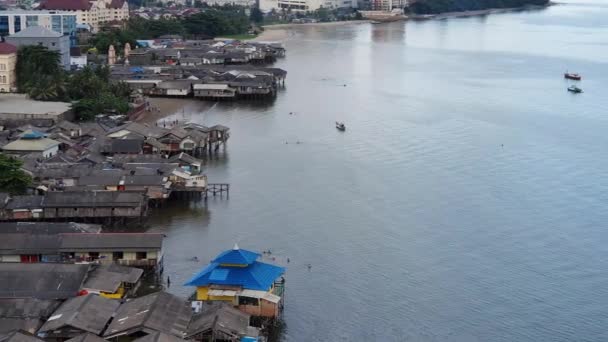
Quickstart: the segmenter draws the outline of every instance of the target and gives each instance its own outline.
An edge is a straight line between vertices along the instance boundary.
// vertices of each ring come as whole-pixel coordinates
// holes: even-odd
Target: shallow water
[[[286,88],[272,104],[221,103],[201,112],[192,105],[174,117],[210,125],[220,123],[231,127],[232,135],[226,151],[205,166],[210,182],[231,182],[230,199],[211,199],[208,204],[175,205],[151,218],[152,230],[166,232],[165,251],[166,272],[173,279],[170,291],[187,297],[194,289],[179,286],[217,254],[237,242],[241,247],[256,250],[272,249],[275,262],[288,266],[285,341],[604,341],[608,339],[607,253],[608,145],[608,5],[604,0],[571,1],[544,10],[435,21],[290,29],[286,47],[289,55],[276,65],[289,71]],[[562,74],[567,70],[582,73],[584,94],[570,94]],[[340,134],[333,125],[336,120],[345,121],[348,130]],[[187,261],[196,255],[201,262]]]

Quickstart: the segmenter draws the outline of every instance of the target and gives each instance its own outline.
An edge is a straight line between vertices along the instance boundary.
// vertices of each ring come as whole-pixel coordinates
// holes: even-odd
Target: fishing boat
[[[345,124],[341,122],[336,122],[336,129],[338,129],[340,131],[345,131],[346,129]]]
[[[572,80],[577,80],[577,81],[582,79],[581,75],[580,75],[576,73],[570,73],[566,72],[564,75],[564,78]]]
[[[573,85],[569,87],[568,88],[567,90],[570,92],[577,93],[582,93],[583,91],[582,89],[576,86]]]

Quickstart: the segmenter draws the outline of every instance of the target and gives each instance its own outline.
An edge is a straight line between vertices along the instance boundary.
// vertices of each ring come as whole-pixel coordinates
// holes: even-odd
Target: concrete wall
[[[12,92],[16,90],[16,71],[17,53],[12,54],[0,55],[0,92]]]
[[[46,47],[50,50],[57,51],[61,53],[61,63],[65,69],[70,69],[70,42],[68,36],[54,37],[12,37],[10,36],[5,38],[7,42],[17,46],[36,45],[41,45]]]

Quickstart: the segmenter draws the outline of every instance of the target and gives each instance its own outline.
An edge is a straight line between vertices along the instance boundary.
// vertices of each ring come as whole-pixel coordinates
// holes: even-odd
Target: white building
[[[407,0],[370,0],[370,4],[371,10],[378,11],[384,11],[389,12],[395,9],[402,9],[408,5]]]
[[[0,11],[0,36],[7,36],[12,35],[28,27],[39,26],[43,27],[47,29],[67,36],[71,36],[75,35],[77,18],[74,13],[59,11],[40,11],[13,10],[9,11]]]
[[[260,0],[260,10],[266,13],[274,9],[278,11],[290,9],[293,11],[313,11],[322,7],[330,9],[347,8],[357,8],[358,4],[357,0]]]
[[[76,17],[77,24],[85,24],[90,26],[93,32],[98,32],[101,27],[106,23],[127,21],[129,17],[129,8],[126,0],[96,0],[92,1],[84,0],[45,0],[40,3],[39,9],[46,10],[55,10],[68,11],[74,13]]]

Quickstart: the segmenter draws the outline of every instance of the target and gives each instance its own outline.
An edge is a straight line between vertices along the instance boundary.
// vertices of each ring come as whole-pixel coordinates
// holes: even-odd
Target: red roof
[[[17,47],[11,44],[4,42],[0,42],[0,54],[9,54],[16,53],[18,49],[17,48]]]
[[[92,5],[88,0],[44,0],[39,7],[39,9],[52,10],[71,10],[75,11],[77,10],[81,10],[85,11],[90,9]]]
[[[112,0],[110,4],[109,3],[109,8],[116,9],[120,9],[124,6],[125,0]]]

